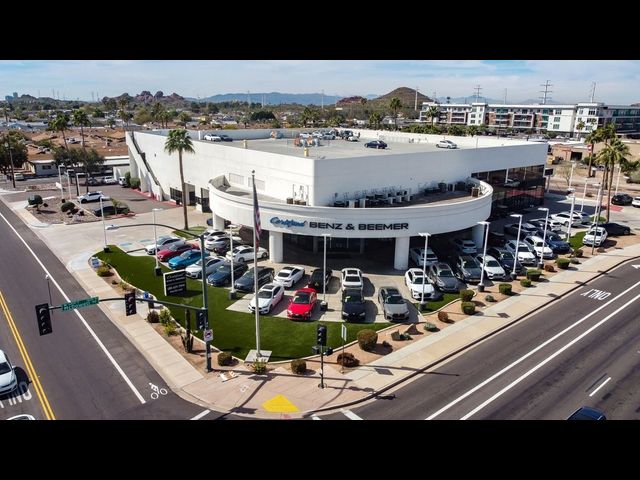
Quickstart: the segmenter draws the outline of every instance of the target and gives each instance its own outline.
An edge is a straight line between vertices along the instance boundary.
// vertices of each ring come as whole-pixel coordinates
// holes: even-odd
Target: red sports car
[[[304,288],[296,291],[293,298],[289,304],[287,310],[287,315],[290,320],[310,320],[317,301],[317,294],[313,288]]]
[[[199,249],[198,247],[190,243],[184,242],[176,242],[169,245],[169,247],[158,252],[158,260],[164,262],[169,260],[174,257],[179,255],[184,252],[193,249]]]

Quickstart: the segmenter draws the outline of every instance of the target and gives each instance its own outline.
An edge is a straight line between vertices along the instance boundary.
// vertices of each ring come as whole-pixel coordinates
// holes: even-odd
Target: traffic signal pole
[[[323,375],[324,371],[323,364],[323,359],[324,355],[323,350],[324,350],[322,346],[320,346],[320,357],[321,363],[320,376],[321,382],[320,380],[319,388],[320,388],[324,389],[325,387],[323,380]]]

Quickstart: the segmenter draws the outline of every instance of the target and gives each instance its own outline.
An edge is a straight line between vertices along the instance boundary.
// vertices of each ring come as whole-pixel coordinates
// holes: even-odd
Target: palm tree
[[[169,155],[177,151],[179,158],[179,169],[182,194],[182,199],[184,222],[184,230],[188,230],[187,204],[188,200],[184,178],[182,156],[183,152],[195,153],[191,139],[186,129],[182,129],[178,130],[170,130],[165,143],[165,150]]]
[[[123,97],[118,100],[119,108],[117,114],[123,122],[123,131],[126,132],[126,128],[133,115],[127,111],[129,101],[124,97]]]
[[[467,128],[467,133],[472,136],[476,136],[478,133],[478,128],[476,125],[472,125]]]
[[[435,118],[439,117],[439,108],[436,106],[430,106],[425,115],[431,119],[431,124],[433,127],[434,119]]]
[[[369,117],[369,123],[377,129],[382,121],[382,117],[380,113],[376,112],[373,112]]]
[[[85,111],[81,109],[78,109],[72,112],[72,122],[75,126],[79,126],[81,131],[81,143],[83,151],[83,162],[85,177],[86,192],[90,191],[89,190],[89,185],[88,181],[89,177],[87,154],[84,139],[84,132],[83,130],[85,126],[91,126],[88,116]]]
[[[49,129],[55,131],[61,132],[63,138],[65,149],[68,150],[68,147],[66,139],[65,132],[69,125],[69,116],[64,112],[56,112],[56,116],[49,124]]]
[[[390,100],[389,107],[393,112],[394,116],[395,130],[397,130],[397,112],[401,107],[402,109],[402,104],[399,98],[395,97],[394,97]]]
[[[111,117],[107,119],[106,123],[109,128],[114,128],[116,123],[114,118],[112,117]]]
[[[577,123],[576,128],[579,132],[578,133],[578,136],[583,129],[584,129],[585,125],[585,123],[581,120]]]
[[[165,111],[165,107],[159,102],[157,102],[153,105],[151,113],[152,117],[155,122],[162,122],[162,115]]]
[[[591,148],[591,153],[589,157],[588,172],[588,177],[592,177],[595,176],[595,173],[592,173],[592,164],[595,157],[595,153],[594,148],[596,143],[602,141],[602,129],[597,129],[590,132],[587,136],[585,141],[590,144]]]
[[[611,189],[614,175],[613,174],[614,168],[616,164],[620,166],[620,168],[624,168],[625,164],[629,163],[626,157],[629,153],[629,147],[617,138],[615,138],[599,152],[598,159],[601,164],[605,165],[605,174],[608,174],[610,169],[611,173],[608,176],[608,186],[607,183],[607,178],[606,176],[603,185],[607,187],[607,222],[610,222]]]

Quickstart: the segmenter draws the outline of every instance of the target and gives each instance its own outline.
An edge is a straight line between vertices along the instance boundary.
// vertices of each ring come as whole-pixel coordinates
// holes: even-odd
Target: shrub
[[[368,329],[363,329],[365,330],[360,330],[357,334],[358,343],[361,349],[367,351],[373,351],[377,343],[378,335],[374,330]]]
[[[140,179],[138,178],[131,178],[129,184],[132,189],[136,189],[140,187]]]
[[[105,265],[101,265],[103,266],[99,266],[96,270],[97,275],[101,277],[105,277],[113,275],[109,266]]]
[[[344,353],[340,353],[337,357],[337,362],[338,364],[348,368],[357,367],[360,362],[352,353],[346,352]]]
[[[43,207],[48,208],[49,204],[48,206],[48,202],[47,204],[46,202],[42,204]]]
[[[126,172],[124,176],[125,180],[125,186],[129,187],[130,186],[131,174],[130,172]]]
[[[232,364],[233,360],[233,358],[231,354],[223,351],[219,353],[217,357],[217,361],[219,366],[228,366]]]
[[[393,349],[392,345],[387,341],[386,340],[382,342],[382,347],[383,347],[387,349]],[[402,335],[406,335],[404,334],[399,334]]]
[[[467,315],[471,315],[475,314],[475,304],[472,302],[462,302],[461,304],[461,308],[463,312]]]
[[[291,368],[292,372],[296,374],[301,375],[305,373],[307,368],[306,365],[306,361],[301,359],[295,359],[291,361]]]
[[[172,336],[177,334],[177,330],[176,326],[174,322],[169,322],[165,324],[164,325],[164,333],[168,336]]]
[[[397,341],[403,341],[410,340],[413,338],[407,333],[401,333],[398,331],[393,331],[391,335],[392,340]],[[384,345],[385,341],[384,343],[383,341],[383,347]]]
[[[580,260],[577,258],[571,258],[570,260],[571,264],[580,264]]]
[[[499,285],[499,292],[502,294],[507,295],[511,295],[512,293],[512,285],[507,283],[502,283],[500,284]]]
[[[439,331],[439,329],[435,324],[428,322],[426,322],[424,326],[425,330],[429,331],[430,332],[435,332]]]
[[[570,263],[570,260],[566,258],[558,258],[556,261],[556,263],[559,269],[567,269]]]
[[[60,208],[61,212],[68,212],[72,211],[75,207],[74,203],[70,202],[64,202],[61,206]]]
[[[496,302],[496,300],[493,296],[489,294],[490,295],[486,295],[485,300],[488,302]]]
[[[530,279],[528,278],[524,279],[521,279],[520,282],[521,286],[526,287],[531,287],[532,283]]]
[[[165,325],[171,321],[171,315],[169,310],[165,308],[164,308],[160,311],[159,315],[159,319],[161,323]]]
[[[576,257],[580,258],[582,257],[584,252],[583,251],[581,248],[579,248],[574,251]]]
[[[547,272],[555,272],[555,267],[551,264],[545,264],[544,266],[544,270]]]
[[[461,290],[460,291],[460,298],[461,298],[463,302],[469,302],[473,297],[473,291],[469,289],[463,289]]]
[[[267,373],[267,363],[263,361],[255,361],[252,366],[254,373],[258,374],[258,375]]]
[[[447,323],[449,322],[449,317],[448,313],[443,311],[439,311],[437,315],[439,320],[442,322]]]
[[[527,272],[527,279],[534,281],[538,281],[542,273],[541,270],[537,269],[528,269]]]
[[[159,323],[160,319],[158,314],[155,310],[151,310],[147,315],[146,320],[150,323]]]

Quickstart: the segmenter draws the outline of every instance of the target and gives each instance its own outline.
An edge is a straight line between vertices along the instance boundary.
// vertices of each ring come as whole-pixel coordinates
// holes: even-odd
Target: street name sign
[[[85,307],[98,304],[99,302],[99,297],[92,297],[84,299],[66,303],[61,305],[61,311],[68,311]]]

